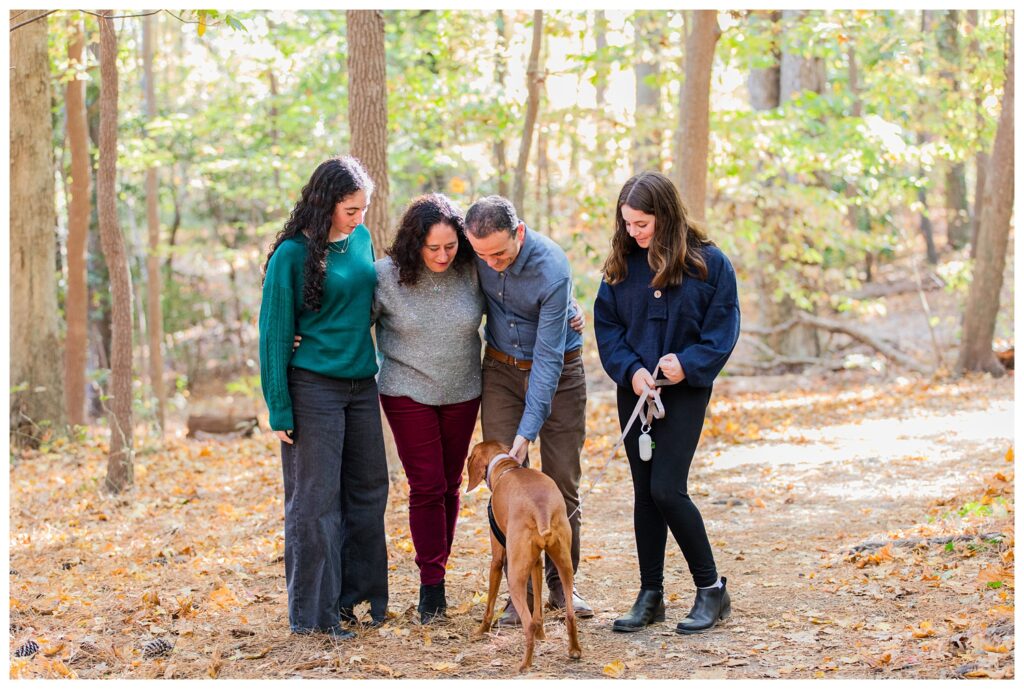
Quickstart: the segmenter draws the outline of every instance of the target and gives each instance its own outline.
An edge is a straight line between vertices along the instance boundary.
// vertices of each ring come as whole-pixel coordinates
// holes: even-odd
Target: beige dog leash
[[[660,364],[655,367],[652,376],[655,380],[655,387],[652,391],[645,383],[643,392],[617,442],[613,447],[608,460],[600,471],[596,479],[592,481],[585,495],[588,495],[601,480],[612,462],[618,449],[622,445],[634,422],[640,417],[642,408],[647,405],[641,430],[645,436],[650,429],[653,419],[664,419],[665,411],[658,388],[675,383],[665,379],[657,379],[657,375],[660,369]],[[584,503],[583,496],[580,496],[579,503],[576,509],[569,516],[569,520],[578,512],[580,512]],[[642,456],[643,461],[649,461],[649,455],[645,460]]]

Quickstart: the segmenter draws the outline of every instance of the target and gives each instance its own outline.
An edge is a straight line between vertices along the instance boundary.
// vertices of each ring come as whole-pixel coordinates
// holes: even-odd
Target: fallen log
[[[226,415],[218,414],[205,414],[201,415],[189,415],[187,422],[187,438],[195,438],[197,433],[220,434],[227,434],[238,433],[245,437],[251,437],[259,426],[258,418],[254,416],[248,416],[238,417],[231,414]]]
[[[857,300],[874,299],[919,291],[919,289],[929,291],[940,289],[946,284],[942,278],[932,272],[923,277],[920,287],[915,279],[907,279],[890,282],[870,283],[857,290],[841,294],[845,297]]]
[[[931,545],[942,545],[952,542],[964,542],[962,541],[1005,539],[1005,535],[1001,533],[989,533],[970,535],[941,536],[926,538],[911,538],[894,540],[870,541],[854,546],[847,553],[853,554],[870,550],[879,549],[888,545],[896,547],[909,548],[924,544]]]
[[[900,365],[920,373],[926,374],[932,372],[928,367],[879,338],[871,335],[857,327],[840,321],[817,316],[804,312],[798,312],[796,316],[782,324],[773,327],[745,326],[741,332],[761,336],[766,336],[790,329],[798,324],[804,324],[827,331],[846,335],[867,346]],[[792,363],[817,364],[817,360],[801,361],[793,359]],[[783,357],[775,352],[778,361],[782,361]]]

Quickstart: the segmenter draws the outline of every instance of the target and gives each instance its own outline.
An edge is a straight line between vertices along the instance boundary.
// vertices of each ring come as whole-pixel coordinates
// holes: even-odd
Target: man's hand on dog
[[[530,443],[531,441],[520,435],[516,436],[509,454],[521,464],[525,461]]]

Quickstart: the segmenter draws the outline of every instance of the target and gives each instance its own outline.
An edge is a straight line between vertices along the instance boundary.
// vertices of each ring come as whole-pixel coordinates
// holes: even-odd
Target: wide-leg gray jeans
[[[375,379],[337,379],[294,367],[289,369],[289,388],[294,414],[293,444],[282,443],[282,460],[285,494],[285,562],[290,627],[298,633],[326,630],[339,625],[341,611],[368,600],[373,619],[385,619],[388,596],[384,517],[389,485]]]

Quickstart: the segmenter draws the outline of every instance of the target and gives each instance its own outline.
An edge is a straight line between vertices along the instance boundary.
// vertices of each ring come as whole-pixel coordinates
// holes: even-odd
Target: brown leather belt
[[[488,345],[485,348],[485,356],[504,364],[513,366],[519,370],[527,371],[532,368],[532,360],[519,360],[504,353]],[[582,352],[582,348],[578,348],[565,353],[563,362],[567,363],[581,357]]]

